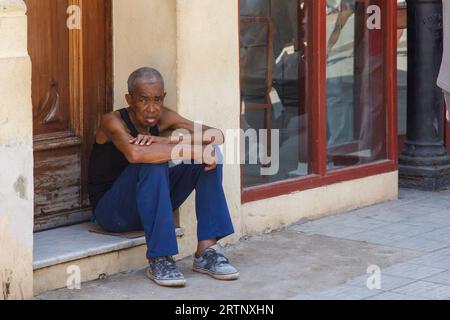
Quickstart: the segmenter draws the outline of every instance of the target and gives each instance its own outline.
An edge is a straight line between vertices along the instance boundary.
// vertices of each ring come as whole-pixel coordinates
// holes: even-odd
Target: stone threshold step
[[[34,289],[35,295],[50,290],[61,288],[66,286],[68,278],[72,272],[70,266],[78,266],[80,271],[81,283],[97,279],[103,275],[111,275],[116,273],[129,271],[144,267],[148,264],[145,258],[146,246],[144,237],[130,239],[120,236],[105,235],[88,231],[93,228],[90,222],[76,225],[34,233],[33,265],[34,273]],[[184,234],[184,228],[177,228],[177,237],[181,238]]]

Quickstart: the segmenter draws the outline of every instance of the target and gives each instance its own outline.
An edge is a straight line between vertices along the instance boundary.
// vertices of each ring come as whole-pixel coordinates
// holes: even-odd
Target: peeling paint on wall
[[[0,164],[6,169],[0,171],[0,300],[29,299],[33,297],[33,147],[31,88],[31,61],[27,52],[27,27],[26,6],[24,0],[0,0],[0,108],[1,112],[0,121]]]
[[[8,299],[11,294],[11,286],[13,271],[8,269],[4,270],[0,276],[0,282],[2,285],[2,294],[3,300],[8,300]]]
[[[14,185],[14,189],[16,193],[18,193],[20,198],[24,200],[28,200],[26,193],[27,187],[27,180],[25,177],[21,176],[17,179],[17,180]]]
[[[0,300],[6,300],[29,299],[33,297],[33,284],[32,253],[32,246],[27,247],[15,240],[11,233],[11,229],[12,227],[10,219],[2,217],[0,213],[0,296]]]
[[[23,0],[0,0],[0,13],[3,14],[13,13],[19,11],[19,12],[23,12],[26,10],[26,6]]]

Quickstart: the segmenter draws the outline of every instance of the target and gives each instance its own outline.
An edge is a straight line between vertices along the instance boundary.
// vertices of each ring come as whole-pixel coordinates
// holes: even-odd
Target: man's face
[[[142,127],[154,126],[157,124],[161,116],[161,107],[163,106],[164,100],[166,94],[162,85],[160,84],[144,84],[138,81],[134,86],[132,94],[127,94],[126,99],[134,114],[136,119]]]

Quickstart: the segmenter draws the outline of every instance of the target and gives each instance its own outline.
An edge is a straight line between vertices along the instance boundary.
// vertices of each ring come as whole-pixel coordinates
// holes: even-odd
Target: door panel
[[[33,101],[34,133],[35,137],[45,134],[67,131],[70,129],[69,118],[69,55],[68,53],[69,33],[67,28],[62,28],[65,24],[68,0],[36,0],[27,2],[29,12],[28,16],[29,20],[29,53],[32,58],[33,64],[32,80],[33,86],[32,103]],[[41,19],[44,13],[50,14],[48,19]],[[55,44],[67,44],[56,47]]]
[[[39,179],[35,181],[35,209],[40,216],[47,216],[53,213],[62,212],[68,210],[77,210],[80,206],[80,157],[79,146],[68,148],[59,148],[55,150],[47,150],[35,153],[35,170],[37,171]]]
[[[111,78],[111,0],[27,0],[28,14],[28,48],[32,63],[32,86],[35,182],[35,230],[39,230],[84,220],[90,214],[87,193],[87,162],[100,116],[112,109],[111,104],[112,83]],[[67,26],[68,10],[69,5],[76,5],[80,8],[81,28],[69,30]]]

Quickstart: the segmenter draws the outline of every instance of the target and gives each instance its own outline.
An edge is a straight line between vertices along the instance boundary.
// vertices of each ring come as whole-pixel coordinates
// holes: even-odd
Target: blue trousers
[[[222,165],[218,165],[216,169],[208,172],[204,172],[204,166],[195,164],[181,164],[171,168],[166,164],[130,164],[127,168],[115,182],[111,188],[100,200],[94,212],[95,219],[102,228],[109,232],[125,232],[139,230],[144,230],[147,246],[147,258],[155,257],[170,256],[178,254],[178,250],[175,227],[173,216],[173,211],[180,207],[192,192],[196,189],[196,199],[197,233],[198,241],[214,239],[220,239],[234,233],[234,231],[222,185]]]

